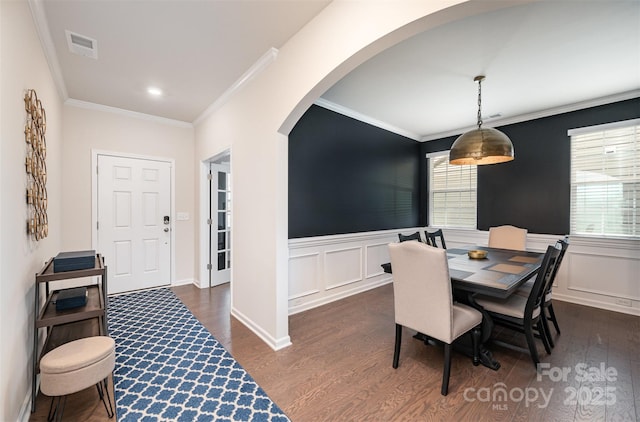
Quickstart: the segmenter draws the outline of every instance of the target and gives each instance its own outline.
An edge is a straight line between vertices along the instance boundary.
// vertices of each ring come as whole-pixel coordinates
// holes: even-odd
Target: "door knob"
[[[169,232],[169,228],[164,228],[164,232]]]

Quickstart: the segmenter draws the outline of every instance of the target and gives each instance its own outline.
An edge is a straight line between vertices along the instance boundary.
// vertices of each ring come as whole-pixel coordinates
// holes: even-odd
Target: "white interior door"
[[[210,168],[210,223],[210,286],[216,286],[230,281],[231,255],[231,247],[230,243],[231,235],[231,202],[230,175],[230,168],[229,164],[210,163]]]
[[[167,162],[105,155],[98,155],[98,199],[97,214],[98,252],[102,254],[108,267],[108,294],[128,291],[169,285],[171,281],[171,163]]]

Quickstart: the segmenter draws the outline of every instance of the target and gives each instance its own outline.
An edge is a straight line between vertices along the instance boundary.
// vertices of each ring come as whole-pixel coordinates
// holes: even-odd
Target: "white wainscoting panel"
[[[398,240],[398,233],[409,234],[419,230],[423,236],[424,230],[432,231],[436,228],[415,227],[392,230],[289,240],[289,313],[294,314],[309,309],[392,282],[391,275],[383,272],[380,265],[389,261],[387,244]],[[632,240],[585,238],[569,236],[570,245],[555,281],[553,291],[554,299],[636,315],[640,315],[640,241]],[[443,229],[448,248],[470,245],[487,246],[488,231]],[[527,250],[544,252],[548,246],[563,238],[564,234],[553,235],[529,233],[527,237]]]
[[[294,299],[314,294],[319,292],[319,279],[321,276],[319,260],[320,254],[316,252],[308,254],[290,257],[289,262],[289,299]]]
[[[397,230],[371,232],[297,239],[289,239],[289,313],[293,314],[344,298],[392,282],[391,275],[383,272],[381,264],[389,262],[388,243],[397,241]],[[317,265],[309,262],[311,256],[317,257]]]
[[[365,274],[365,278],[370,278],[383,275],[385,275],[380,263],[390,262],[390,259],[388,247],[388,243],[380,243],[378,244],[367,245],[365,248],[365,257],[366,261],[365,265],[366,269]]]
[[[363,279],[362,251],[362,247],[352,247],[343,249],[333,250],[325,252],[324,267],[324,271],[326,283],[326,289],[330,290],[336,288],[360,281]]]
[[[574,253],[570,255],[569,266],[571,277],[567,286],[568,290],[573,290],[640,301],[640,284],[638,280],[640,276],[640,259],[595,255],[587,253]]]

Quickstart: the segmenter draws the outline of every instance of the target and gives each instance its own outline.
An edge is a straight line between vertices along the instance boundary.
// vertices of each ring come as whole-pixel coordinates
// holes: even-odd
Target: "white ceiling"
[[[273,48],[279,48],[328,4],[330,0],[102,0],[31,0],[30,5],[44,18],[37,22],[41,28],[46,24],[52,47],[48,51],[58,65],[68,98],[188,122],[192,122],[241,78],[256,62]],[[98,60],[70,53],[66,40],[65,29],[97,41]],[[164,97],[152,99],[146,91],[150,85],[163,89]]]
[[[518,117],[612,95],[640,96],[640,21],[640,1],[572,0],[568,1],[545,1],[505,9],[457,21],[418,35],[379,54],[350,73],[322,96],[326,100],[397,128],[414,138],[434,138],[457,133],[475,124],[477,113],[477,83],[472,80],[478,75],[487,75],[482,85],[482,114],[488,126]],[[487,118],[497,114],[502,115],[499,120]]]
[[[383,52],[354,70],[323,95],[320,104],[412,137],[424,140],[458,132],[475,124],[477,108],[477,85],[472,78],[481,73],[487,77],[482,86],[484,116],[501,115],[498,119],[485,119],[488,126],[530,115],[607,97],[604,101],[640,96],[640,1],[584,0],[535,2],[457,21],[423,33]],[[40,29],[47,24],[50,39],[49,54],[55,68],[56,60],[67,96],[72,99],[193,123],[211,104],[218,100],[273,48],[279,48],[329,3],[325,0],[163,1],[100,1],[30,0]],[[66,44],[65,29],[97,40],[99,57],[95,60],[70,53]],[[150,98],[145,90],[150,84],[160,87],[166,94],[160,98]]]

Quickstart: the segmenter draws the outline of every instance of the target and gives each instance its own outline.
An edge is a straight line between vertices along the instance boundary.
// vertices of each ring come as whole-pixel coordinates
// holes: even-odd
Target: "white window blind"
[[[436,227],[459,228],[476,228],[477,222],[477,166],[471,166],[449,165],[449,151],[428,154],[429,170],[429,225]]]
[[[640,119],[568,131],[571,138],[571,216],[570,229],[572,234],[619,237],[640,237]]]

